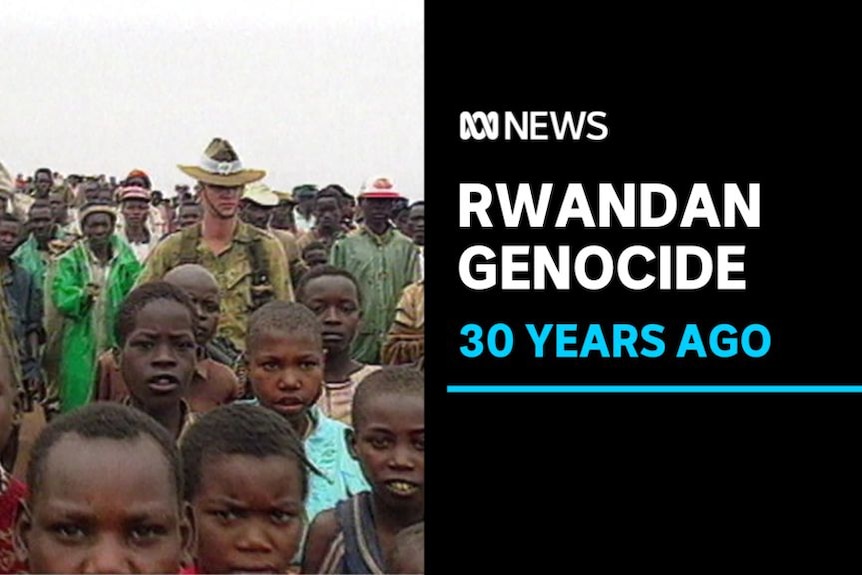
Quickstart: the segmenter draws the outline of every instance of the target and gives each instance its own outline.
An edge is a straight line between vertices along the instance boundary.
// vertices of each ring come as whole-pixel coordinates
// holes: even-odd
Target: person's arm
[[[394,365],[415,363],[424,353],[424,321],[420,321],[419,314],[423,313],[420,307],[424,303],[417,300],[421,295],[421,290],[417,289],[414,284],[403,291],[397,307],[395,318],[386,336],[381,352],[381,360],[383,364],[389,364]]]
[[[288,268],[287,259],[284,249],[280,241],[271,236],[265,241],[265,247],[269,264],[270,281],[275,293],[275,298],[284,301],[295,301],[292,282]]]
[[[74,319],[81,319],[89,310],[95,294],[94,290],[86,283],[85,275],[79,272],[76,262],[71,252],[67,255],[60,258],[57,265],[57,271],[52,284],[51,299],[58,311],[65,316]]]
[[[294,291],[298,285],[302,277],[309,269],[306,263],[300,258],[289,261],[289,267],[290,275]]]
[[[310,525],[303,550],[302,573],[334,573],[333,569],[336,565],[324,565],[325,560],[332,559],[327,557],[331,547],[338,534],[339,529],[334,509],[329,509],[318,514]],[[328,571],[322,571],[322,567],[329,567]]]
[[[105,354],[112,352],[108,350],[98,357],[96,363],[96,368],[94,380],[94,401],[107,401],[111,399],[110,395],[110,371],[109,367],[105,365],[106,361]]]

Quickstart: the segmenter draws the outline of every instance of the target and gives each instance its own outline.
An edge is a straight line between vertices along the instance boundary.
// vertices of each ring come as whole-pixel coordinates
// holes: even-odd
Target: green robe
[[[31,234],[27,240],[20,245],[15,251],[11,258],[25,269],[30,272],[37,284],[44,290],[45,284],[46,264],[49,258],[47,253],[39,251],[36,239]]]
[[[141,270],[141,265],[129,247],[115,235],[111,241],[113,254],[99,298],[92,299],[87,296],[86,285],[94,279],[94,258],[85,241],[81,241],[58,259],[56,275],[53,279],[51,297],[56,308],[65,317],[62,344],[62,360],[60,368],[60,395],[61,411],[65,412],[84,405],[91,399],[96,370],[96,362],[99,354],[115,344],[114,326],[119,306],[132,288]]]
[[[394,319],[397,305],[403,289],[418,279],[418,249],[411,240],[392,227],[379,237],[363,225],[359,230],[339,240],[333,245],[330,264],[351,272],[357,280],[362,294],[362,317],[358,333],[353,342],[351,354],[354,359],[369,364],[381,364],[380,352],[388,330]]]

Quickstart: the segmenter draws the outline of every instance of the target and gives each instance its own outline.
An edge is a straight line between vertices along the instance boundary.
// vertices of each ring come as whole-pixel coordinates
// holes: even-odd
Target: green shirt
[[[148,257],[138,283],[162,279],[168,271],[183,263],[196,263],[206,268],[214,275],[219,287],[221,302],[220,316],[217,335],[227,338],[238,350],[245,350],[246,325],[250,314],[255,308],[252,292],[252,265],[250,253],[250,242],[259,241],[274,299],[289,301],[295,300],[285,254],[280,242],[270,234],[242,222],[237,222],[231,245],[219,255],[215,255],[203,242],[200,235],[200,223],[165,237],[153,250]],[[182,253],[183,237],[194,242],[195,262],[183,261]]]
[[[418,249],[411,240],[393,228],[378,236],[364,226],[354,233],[337,241],[332,248],[330,263],[348,271],[356,277],[362,293],[362,319],[359,332],[353,342],[352,355],[356,360],[371,364],[380,364],[380,351],[389,327],[394,319],[396,307],[403,288],[418,279]]]

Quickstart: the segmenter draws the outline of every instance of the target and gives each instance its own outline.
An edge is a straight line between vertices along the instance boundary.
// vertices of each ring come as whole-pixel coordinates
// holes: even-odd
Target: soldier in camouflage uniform
[[[161,241],[150,254],[138,283],[161,279],[171,269],[181,264],[196,263],[208,269],[218,281],[221,300],[221,314],[215,342],[223,348],[226,357],[219,359],[236,367],[239,354],[244,350],[247,320],[252,311],[273,299],[293,301],[294,295],[286,255],[280,242],[269,233],[242,222],[238,216],[240,199],[245,184],[260,180],[266,175],[263,170],[244,169],[236,153],[226,140],[215,138],[207,148],[199,166],[178,166],[183,172],[197,180],[201,186],[200,201],[205,213],[201,222],[171,234]]]

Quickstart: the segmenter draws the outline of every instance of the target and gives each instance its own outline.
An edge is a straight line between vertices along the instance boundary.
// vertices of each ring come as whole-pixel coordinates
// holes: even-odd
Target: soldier
[[[270,300],[294,301],[293,290],[285,253],[279,241],[269,233],[242,222],[238,217],[240,199],[245,185],[262,179],[266,173],[262,170],[246,169],[228,141],[217,138],[210,142],[198,166],[178,166],[181,171],[197,180],[200,187],[200,202],[204,211],[202,221],[168,236],[150,253],[139,283],[160,279],[170,270],[179,265],[191,263],[202,265],[216,277],[221,297],[221,314],[215,342],[222,344],[236,360],[245,347],[246,325],[250,313]]]

